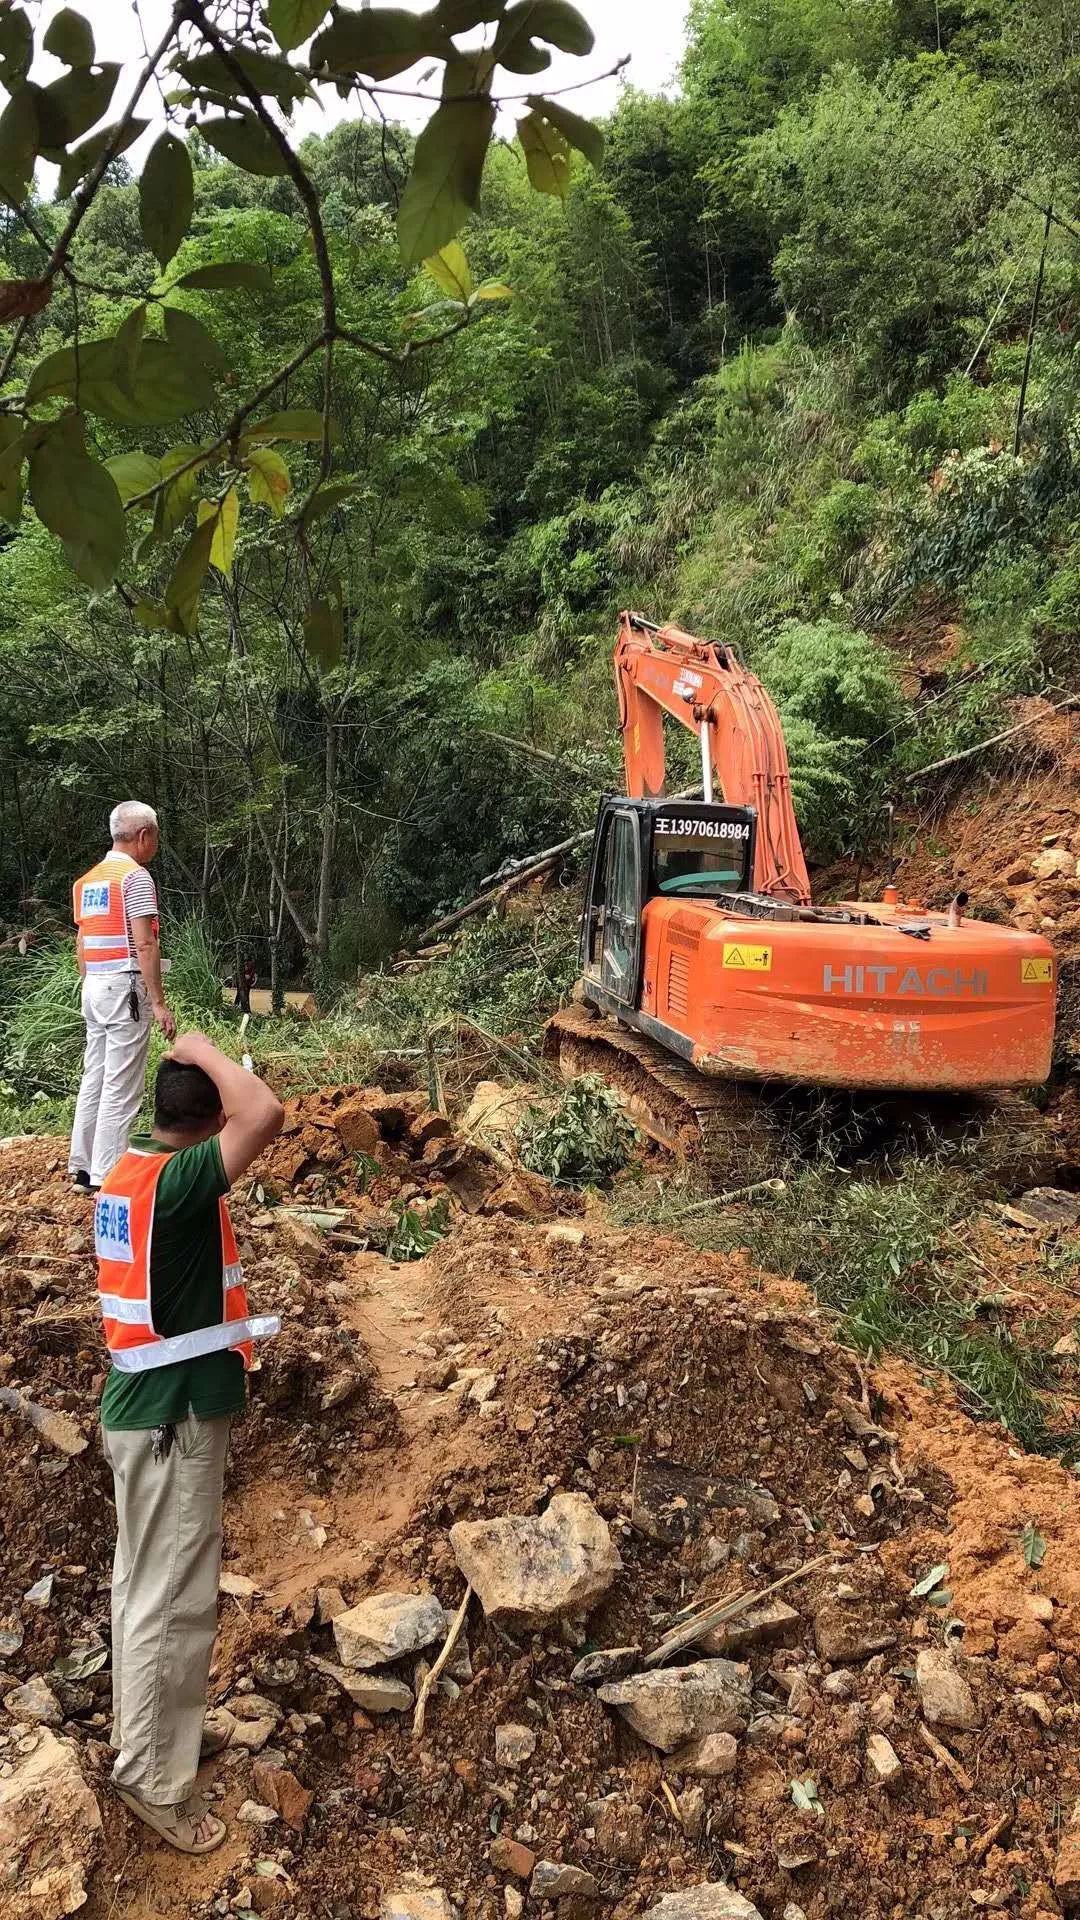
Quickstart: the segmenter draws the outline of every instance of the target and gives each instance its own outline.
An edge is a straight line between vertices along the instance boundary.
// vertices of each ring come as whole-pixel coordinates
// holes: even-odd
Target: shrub
[[[555,1108],[547,1113],[531,1107],[518,1128],[518,1142],[523,1165],[558,1185],[603,1185],[625,1166],[638,1135],[615,1093],[596,1076],[585,1076],[573,1082]]]
[[[797,716],[836,740],[869,742],[902,718],[905,704],[887,652],[868,636],[831,619],[810,623],[787,620],[754,663],[786,716]]]

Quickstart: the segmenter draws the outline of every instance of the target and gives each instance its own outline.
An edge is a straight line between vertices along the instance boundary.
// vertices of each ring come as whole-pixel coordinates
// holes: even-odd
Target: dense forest
[[[331,990],[513,859],[587,823],[600,790],[619,781],[609,658],[617,609],[630,605],[739,645],[772,689],[785,717],[807,850],[815,862],[873,851],[902,777],[995,731],[1015,693],[1073,689],[1080,618],[1080,385],[1073,351],[1080,238],[1080,16],[1042,0],[693,0],[679,88],[668,97],[627,87],[590,159],[560,143],[547,193],[529,148],[493,143],[462,247],[429,268],[403,265],[395,223],[415,138],[378,112],[345,120],[297,149],[320,204],[342,326],[382,351],[339,345],[330,361],[333,449],[284,434],[216,507],[215,546],[197,620],[158,617],[196,476],[172,523],[131,537],[151,594],[91,586],[29,507],[4,530],[0,555],[0,917],[11,929],[63,917],[71,874],[99,851],[108,805],[128,794],[151,800],[164,820],[160,881],[169,919],[202,918],[226,954]],[[130,501],[181,434],[189,461],[222,432],[232,401],[301,349],[319,309],[320,279],[293,178],[236,166],[196,128],[188,134],[194,216],[169,271],[168,338],[203,378],[181,428],[95,417],[92,442]],[[113,333],[159,280],[132,171],[122,155],[110,161],[48,305],[27,320],[5,365],[8,404],[54,351]],[[4,278],[30,283],[70,214],[70,178],[0,213]],[[934,699],[913,709],[886,644],[930,609],[955,635]],[[324,363],[306,359],[272,401],[297,414],[323,406]],[[278,542],[276,527],[320,494],[298,543]],[[398,350],[410,331],[447,336],[416,354]],[[250,263],[232,284],[214,284],[220,262]]]

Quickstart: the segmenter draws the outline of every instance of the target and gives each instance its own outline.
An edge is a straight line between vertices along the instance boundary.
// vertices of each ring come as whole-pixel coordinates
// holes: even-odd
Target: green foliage
[[[605,1185],[626,1165],[638,1135],[615,1092],[594,1076],[584,1076],[572,1082],[554,1109],[531,1108],[518,1126],[518,1144],[523,1165],[558,1185]]]
[[[442,1196],[420,1212],[416,1208],[402,1207],[386,1247],[386,1257],[392,1261],[410,1261],[425,1258],[449,1232],[449,1198]]]

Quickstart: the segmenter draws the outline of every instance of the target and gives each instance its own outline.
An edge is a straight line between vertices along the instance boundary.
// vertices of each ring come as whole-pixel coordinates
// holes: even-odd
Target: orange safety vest
[[[173,1336],[161,1336],[153,1326],[150,1275],[150,1260],[156,1190],[162,1174],[172,1155],[169,1151],[148,1153],[131,1147],[109,1173],[96,1200],[94,1222],[99,1294],[106,1340],[113,1366],[125,1373],[141,1372],[225,1349],[239,1351],[246,1369],[252,1365],[252,1341],[278,1333],[281,1323],[277,1316],[250,1317],[235,1236],[224,1197],[219,1200],[222,1250],[222,1319],[196,1330]]]
[[[99,862],[76,881],[73,888],[74,921],[82,938],[84,963],[87,975],[130,970],[135,972],[137,964],[129,937],[123,887],[126,875],[138,870],[138,863],[126,855],[114,853]]]

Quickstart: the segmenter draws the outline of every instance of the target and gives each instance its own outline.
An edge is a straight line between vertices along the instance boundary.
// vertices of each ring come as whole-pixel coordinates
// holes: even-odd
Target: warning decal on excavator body
[[[1021,961],[1021,984],[1036,984],[1053,983],[1053,961],[1048,958],[1028,958]]]
[[[752,945],[740,942],[738,943],[724,943],[722,964],[724,969],[744,970],[758,972],[771,972],[772,962],[772,949],[768,946]]]

